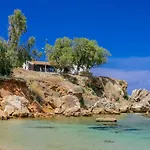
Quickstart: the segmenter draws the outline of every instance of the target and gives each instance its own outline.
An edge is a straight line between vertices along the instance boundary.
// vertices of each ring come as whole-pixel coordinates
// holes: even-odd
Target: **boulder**
[[[94,106],[94,104],[95,106],[97,102],[101,100],[100,97],[93,95],[89,95],[83,94],[84,104],[87,109],[93,108]]]
[[[53,104],[55,108],[60,108],[62,104],[62,102],[61,98],[51,98],[54,99],[50,101],[53,103]],[[51,105],[52,105],[52,104],[51,103]]]
[[[131,106],[130,110],[134,112],[140,113],[147,112],[150,108],[150,103],[146,101],[139,101],[141,102],[136,103],[138,102],[133,103]]]
[[[34,114],[34,118],[40,118],[41,116],[41,114],[37,112]]]
[[[57,114],[62,114],[66,116],[74,116],[75,113],[79,111],[80,111],[80,104],[79,99],[75,96],[71,95],[68,95],[64,96],[59,99],[57,99],[57,104],[60,104],[56,106],[59,106],[55,109],[54,113]]]
[[[105,107],[105,112],[110,113],[108,114],[113,114],[114,112],[115,111],[116,111],[115,103],[109,102],[105,105],[104,109]]]
[[[74,116],[75,113],[81,110],[80,109],[78,106],[75,106],[70,108],[64,109],[66,110],[62,113],[66,116]]]
[[[61,112],[60,108],[55,108],[54,113],[55,114],[61,114]]]
[[[81,116],[81,112],[75,112],[73,116],[76,117],[77,117]]]
[[[30,113],[29,112],[25,112],[17,110],[18,111],[15,111],[12,115],[13,117],[18,118],[19,117],[20,118],[24,118],[31,117]]]
[[[0,119],[3,120],[8,120],[9,118],[7,113],[1,110],[0,111]]]
[[[65,96],[66,94],[69,95],[73,95],[77,97],[79,100],[82,96],[83,90],[80,86],[77,85],[72,83],[73,82],[64,81],[60,83],[59,84],[59,88],[58,86],[59,92],[59,94],[60,92],[62,96]]]
[[[84,116],[91,116],[92,115],[91,110],[87,110],[83,109],[82,111],[81,109],[81,115]]]
[[[95,114],[119,114],[119,111],[117,107],[117,103],[110,100],[106,98],[104,98],[100,99],[100,100],[96,102],[92,108],[92,112]]]
[[[75,112],[81,111],[80,110],[80,104],[79,99],[75,96],[69,95],[65,95],[67,96],[64,96],[61,98],[62,102],[61,110],[62,110],[64,115],[69,115],[73,116]]]
[[[75,87],[68,90],[68,94],[74,95],[75,96],[79,99],[82,98],[83,90],[80,86],[73,86]]]
[[[28,115],[26,114],[29,114],[29,111],[27,107],[29,103],[29,102],[26,98],[14,95],[10,96],[8,96],[4,97],[2,102],[1,103],[2,109],[3,107],[4,112],[6,112],[9,114],[7,115],[14,116],[27,117]]]
[[[132,101],[132,103],[130,107],[130,110],[134,112],[140,112],[140,113],[149,111],[150,109],[150,92],[144,89],[143,90],[141,89],[137,90],[133,90],[132,94],[130,98],[130,101]]]
[[[15,111],[15,108],[14,107],[10,105],[6,105],[4,111],[5,112],[9,113],[7,114],[11,116]]]
[[[97,108],[93,108],[92,113],[93,114],[97,115],[100,114],[104,114],[105,112],[104,107],[95,107]]]
[[[28,110],[29,108],[30,112],[35,113],[36,112],[43,113],[44,112],[42,107],[37,101],[34,101],[29,105]]]
[[[139,89],[137,90],[136,88],[134,91],[133,89],[130,99],[131,100],[134,102],[140,102],[142,100],[146,98],[148,99],[149,98],[150,100],[150,92],[144,89]]]
[[[129,104],[123,104],[123,103],[119,105],[118,108],[119,112],[122,113],[128,113],[130,108],[129,109]]]

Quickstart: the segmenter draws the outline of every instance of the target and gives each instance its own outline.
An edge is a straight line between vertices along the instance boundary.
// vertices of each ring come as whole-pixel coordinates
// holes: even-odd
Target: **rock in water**
[[[139,112],[141,113],[146,112],[150,110],[150,92],[144,89],[143,90],[141,89],[137,90],[135,90],[133,91],[131,96],[130,101],[132,101],[132,103],[130,109],[131,111],[135,112]]]

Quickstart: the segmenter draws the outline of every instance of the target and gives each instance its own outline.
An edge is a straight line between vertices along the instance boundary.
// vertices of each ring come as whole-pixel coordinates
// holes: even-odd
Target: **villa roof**
[[[44,65],[51,66],[55,66],[54,63],[52,63],[41,61],[30,61],[29,63],[33,65]]]

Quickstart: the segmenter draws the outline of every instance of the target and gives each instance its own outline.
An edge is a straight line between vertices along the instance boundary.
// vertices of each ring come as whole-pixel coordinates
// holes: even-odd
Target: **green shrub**
[[[126,93],[128,92],[125,92],[124,97],[124,99],[128,100],[129,98],[128,94]]]

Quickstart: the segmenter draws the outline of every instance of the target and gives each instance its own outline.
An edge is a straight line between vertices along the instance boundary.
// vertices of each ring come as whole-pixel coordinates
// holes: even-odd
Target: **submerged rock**
[[[103,142],[108,143],[114,143],[114,141],[110,140],[106,140]]]
[[[113,118],[96,118],[96,122],[117,122],[117,119]]]

